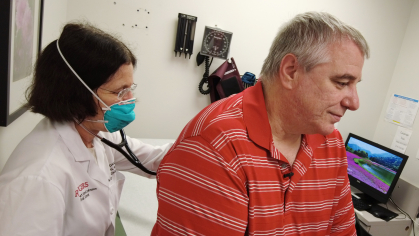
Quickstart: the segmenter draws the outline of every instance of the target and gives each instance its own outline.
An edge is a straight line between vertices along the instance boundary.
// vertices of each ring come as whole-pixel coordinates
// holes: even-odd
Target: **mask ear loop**
[[[58,51],[63,60],[69,68],[80,81],[99,101],[104,105],[105,105],[106,108],[102,108],[102,110],[111,110],[111,108],[104,103],[99,97],[99,96],[94,93],[80,77],[71,66],[67,61],[63,55],[60,49],[59,44],[59,39],[57,39],[56,44]]]
[[[95,123],[103,123],[104,124],[109,122],[106,120],[96,120],[84,119],[87,121]],[[98,106],[100,106],[99,101],[98,102]],[[107,110],[106,107],[105,109]],[[106,126],[105,127],[106,129]]]

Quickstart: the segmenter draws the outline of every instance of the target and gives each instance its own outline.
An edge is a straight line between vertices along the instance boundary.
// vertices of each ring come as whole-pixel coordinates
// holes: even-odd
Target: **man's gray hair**
[[[281,28],[274,40],[269,53],[264,62],[261,73],[262,80],[267,82],[277,77],[279,72],[280,65],[283,58],[286,54],[294,54],[297,58],[299,65],[303,66],[306,71],[310,71],[314,66],[329,61],[328,46],[343,39],[350,39],[359,47],[364,57],[369,58],[369,48],[367,42],[360,32],[351,26],[344,23],[335,17],[328,13],[320,12],[308,12],[303,14],[299,14]]]

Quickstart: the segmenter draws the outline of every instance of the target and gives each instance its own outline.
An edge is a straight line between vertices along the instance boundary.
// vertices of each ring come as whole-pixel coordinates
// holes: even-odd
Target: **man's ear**
[[[297,71],[299,66],[298,61],[295,55],[293,54],[286,54],[283,58],[280,65],[279,74],[279,78],[282,85],[285,88],[291,89],[292,88],[296,78]]]

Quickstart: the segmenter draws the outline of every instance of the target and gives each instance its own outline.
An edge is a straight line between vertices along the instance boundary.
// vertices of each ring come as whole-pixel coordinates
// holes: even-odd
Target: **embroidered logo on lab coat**
[[[88,188],[89,186],[88,182],[84,182],[79,185],[75,191],[75,197],[79,197],[80,199],[80,201],[82,201],[88,197],[90,196],[90,192],[97,190],[97,188]]]

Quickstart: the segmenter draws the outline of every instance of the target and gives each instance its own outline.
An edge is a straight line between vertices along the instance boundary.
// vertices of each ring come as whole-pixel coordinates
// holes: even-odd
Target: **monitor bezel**
[[[381,203],[386,203],[391,195],[403,170],[408,159],[408,156],[404,154],[391,149],[379,144],[372,141],[351,133],[350,132],[345,142],[345,152],[349,141],[352,137],[366,143],[383,150],[399,157],[402,158],[402,161],[399,168],[389,189],[387,194],[380,191],[365,183],[364,183],[348,174],[348,177],[351,185],[370,197]]]

